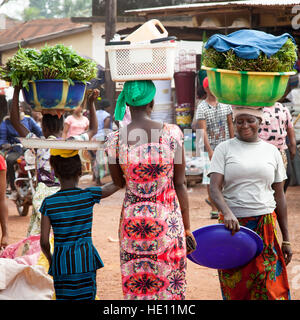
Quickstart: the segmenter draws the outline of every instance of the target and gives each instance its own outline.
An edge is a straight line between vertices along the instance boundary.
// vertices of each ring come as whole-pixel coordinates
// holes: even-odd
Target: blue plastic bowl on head
[[[195,251],[188,255],[188,258],[193,262],[200,265],[216,269],[230,269],[244,266],[261,253],[263,249],[263,242],[259,235],[250,229],[245,227],[241,226],[239,231],[233,235],[229,229],[225,228],[224,224],[215,224],[197,229],[193,233],[197,243],[197,247]]]
[[[86,84],[80,81],[74,81],[74,85],[70,85],[67,80],[48,79],[44,80],[39,80],[29,81],[29,90],[23,87],[23,94],[25,102],[29,104],[35,111],[41,111],[46,109],[72,110],[80,105],[83,101],[85,93],[86,88]]]

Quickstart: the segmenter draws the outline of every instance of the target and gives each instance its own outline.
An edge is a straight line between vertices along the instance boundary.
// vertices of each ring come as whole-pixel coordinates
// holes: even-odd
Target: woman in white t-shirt
[[[240,300],[259,300],[290,299],[290,294],[286,266],[291,261],[292,253],[288,230],[286,200],[283,189],[283,185],[286,178],[286,174],[281,156],[276,147],[261,140],[258,136],[259,126],[263,118],[263,109],[258,109],[242,107],[233,108],[236,137],[221,143],[215,149],[209,173],[210,177],[210,189],[213,200],[220,212],[219,221],[234,233],[239,231],[240,225],[250,228],[263,238],[264,247],[263,252],[244,267],[227,270],[219,270],[219,277],[223,299]],[[283,241],[280,247],[276,234],[276,218],[278,221]]]

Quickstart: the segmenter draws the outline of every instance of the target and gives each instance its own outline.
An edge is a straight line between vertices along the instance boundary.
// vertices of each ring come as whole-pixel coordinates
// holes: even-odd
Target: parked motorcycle
[[[35,153],[31,149],[27,149],[22,156],[19,157],[15,166],[16,171],[15,188],[16,186],[17,196],[15,202],[18,212],[20,216],[26,216],[28,213],[30,205],[32,205],[32,198],[35,191],[36,179]]]

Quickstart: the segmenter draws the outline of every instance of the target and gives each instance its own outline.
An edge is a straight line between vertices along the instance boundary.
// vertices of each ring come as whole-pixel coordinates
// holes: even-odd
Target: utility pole
[[[114,36],[116,32],[117,8],[117,0],[105,0],[105,11],[104,13],[103,6],[103,0],[92,0],[92,17],[73,17],[72,20],[73,22],[82,23],[87,22],[92,23],[95,34],[93,35],[98,36],[96,33],[97,31],[96,25],[101,22],[103,18],[103,14],[105,13],[105,38],[105,42],[109,42]],[[110,102],[114,110],[115,104],[115,92],[116,88],[115,84],[111,79],[111,77],[107,53],[105,53],[105,96]],[[94,50],[98,50],[98,47],[94,45]],[[100,49],[104,51],[104,47]]]
[[[102,16],[103,14],[102,7],[103,9],[102,2],[104,1],[100,0],[92,0],[92,16],[96,17],[97,16]]]
[[[116,32],[117,8],[117,0],[105,0],[105,38],[106,42],[109,42],[114,36]],[[113,110],[115,107],[115,93],[116,87],[115,83],[111,80],[110,68],[109,66],[108,55],[106,52],[105,67],[105,90],[107,99],[108,99],[113,107]],[[98,0],[93,0],[93,4],[95,2],[102,2]]]

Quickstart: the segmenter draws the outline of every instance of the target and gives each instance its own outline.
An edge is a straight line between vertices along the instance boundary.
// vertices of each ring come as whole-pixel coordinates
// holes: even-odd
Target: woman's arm
[[[67,138],[67,134],[69,130],[70,126],[69,124],[65,122],[64,125],[63,131],[62,134],[62,138],[65,139]]]
[[[204,138],[204,145],[207,152],[208,152],[209,158],[211,160],[213,155],[213,151],[210,145],[207,133],[207,129],[206,120],[197,120],[197,127],[203,130]]]
[[[46,257],[49,263],[49,265],[51,265],[52,257],[50,250],[50,246],[49,239],[51,225],[49,217],[44,215],[41,215],[41,229],[40,244],[42,251]]]
[[[120,189],[120,187],[115,185],[114,182],[110,182],[105,184],[101,187],[102,191],[102,197],[101,197],[102,199],[108,197]]]
[[[7,225],[8,219],[8,207],[6,201],[6,170],[1,170],[0,173],[0,222],[2,233],[2,235],[0,243],[0,249],[7,246],[8,244],[8,229]]]
[[[285,182],[280,182],[278,183],[274,183],[272,184],[272,188],[274,191],[274,198],[276,202],[276,207],[275,212],[277,216],[278,223],[282,234],[282,239],[283,241],[288,243],[289,241],[288,222],[287,213],[287,209],[286,200],[283,187],[284,183]],[[284,257],[286,265],[290,262],[292,257],[292,252],[291,247],[292,246],[283,244],[282,246],[282,250]]]
[[[126,183],[124,178],[122,170],[119,164],[114,164],[115,160],[108,157],[109,169],[111,177],[114,183],[117,187],[122,188],[124,187]]]
[[[111,117],[109,116],[107,116],[104,121],[104,122],[103,126],[104,124],[103,131],[105,136],[106,136],[112,131],[111,128]]]
[[[184,227],[185,231],[185,235],[187,240],[187,254],[188,254],[195,250],[196,246],[196,242],[190,228],[189,207],[189,203],[187,191],[185,183],[185,162],[184,147],[178,147],[176,153],[177,151],[177,155],[181,156],[181,161],[174,164],[174,175],[173,180],[176,193],[180,206]]]
[[[289,127],[288,129],[287,127],[287,134],[289,142],[288,144],[288,148],[290,152],[291,158],[291,160],[293,160],[296,154],[296,150],[297,146],[296,141],[295,132],[293,127]]]
[[[122,188],[126,185],[126,183],[122,169],[119,163],[119,156],[118,154],[120,137],[121,133],[120,132],[116,132],[117,136],[108,136],[108,139],[106,143],[106,147],[105,151],[107,155],[109,169],[112,180],[117,187]],[[128,159],[125,160],[128,161]]]
[[[214,172],[210,174],[210,189],[211,197],[213,201],[217,207],[224,216],[224,223],[225,227],[232,231],[232,235],[233,234],[239,231],[240,227],[238,220],[234,215],[228,206],[226,202],[222,193],[222,189],[224,180],[224,176],[223,175],[219,173]]]
[[[99,91],[98,89],[94,89],[90,96],[88,97],[87,102],[87,108],[89,111],[89,129],[87,132],[87,133],[89,137],[89,141],[97,133],[98,129],[98,122],[96,114],[95,104],[94,103],[96,99],[97,99],[99,95]]]
[[[106,119],[105,117],[104,124],[104,129],[110,129],[111,117],[109,116],[108,115]]]
[[[19,105],[19,101],[20,87],[15,87],[12,101],[12,105],[10,113],[10,120],[12,125],[21,137],[26,137],[27,135],[30,131],[21,123],[20,118]]]

